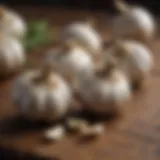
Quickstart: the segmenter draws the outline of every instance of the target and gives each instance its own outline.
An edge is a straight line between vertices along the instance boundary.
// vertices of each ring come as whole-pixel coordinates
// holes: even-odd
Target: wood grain
[[[10,93],[12,84],[14,78],[11,78],[5,81],[0,81],[0,147],[4,148],[0,152],[0,156],[5,148],[9,155],[11,149],[14,153],[34,155],[36,157],[59,160],[108,160],[156,160],[160,159],[160,95],[160,56],[159,52],[160,48],[160,38],[152,42],[151,46],[154,52],[155,65],[152,74],[146,83],[146,86],[141,91],[135,92],[131,101],[125,108],[123,115],[113,121],[108,121],[104,122],[106,127],[105,133],[98,139],[91,141],[84,141],[74,134],[69,134],[64,139],[57,143],[53,143],[47,144],[42,141],[42,132],[49,126],[41,123],[39,124],[34,124],[24,120],[17,115],[15,106],[12,105]],[[86,11],[65,11],[39,10],[30,9],[30,11],[20,8],[19,11],[28,19],[33,15],[38,18],[40,15],[47,18],[58,27],[62,27],[73,20],[78,19],[82,19],[89,13]],[[40,63],[40,60],[44,54],[44,48],[39,48],[31,54],[28,54],[28,58],[32,66],[27,67],[38,67]],[[107,32],[105,24],[102,20],[105,14],[97,12],[99,13],[91,13],[101,21],[100,27],[102,30],[102,35],[107,35]]]

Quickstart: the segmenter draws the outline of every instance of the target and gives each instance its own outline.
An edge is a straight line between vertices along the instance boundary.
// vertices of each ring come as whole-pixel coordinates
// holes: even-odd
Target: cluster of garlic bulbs
[[[120,0],[116,0],[116,7],[123,13],[114,19],[116,23],[113,23],[113,44],[108,48],[104,50],[102,43],[103,41],[101,37],[91,24],[87,22],[76,22],[68,25],[62,33],[63,37],[61,43],[55,48],[49,51],[43,60],[43,64],[41,69],[27,72],[21,75],[14,82],[12,95],[14,103],[18,106],[20,113],[24,116],[33,120],[37,120],[54,121],[65,117],[68,112],[72,112],[73,102],[75,99],[81,103],[82,110],[91,112],[100,115],[105,115],[122,110],[125,103],[129,101],[132,96],[132,86],[136,84],[142,86],[145,80],[149,75],[153,65],[152,53],[146,43],[154,37],[155,26],[153,18],[146,10],[139,7],[131,7]],[[68,122],[70,128],[78,130],[85,135],[92,135],[99,134],[103,131],[103,127],[100,125],[90,126],[83,121],[72,120]],[[60,139],[64,133],[64,129],[62,126],[58,126],[48,131],[45,134],[48,139]]]
[[[25,61],[24,46],[23,48],[22,40],[25,35],[26,31],[26,26],[24,20],[21,18],[22,17],[13,11],[3,6],[0,6],[0,63],[1,67],[0,72],[0,77],[2,77],[14,72],[18,71],[23,65]]]

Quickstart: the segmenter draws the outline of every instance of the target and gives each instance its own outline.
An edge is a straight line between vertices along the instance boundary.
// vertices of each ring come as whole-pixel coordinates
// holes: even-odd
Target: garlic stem
[[[122,0],[115,0],[114,2],[116,7],[120,12],[125,13],[129,11],[130,9],[129,5],[127,4]]]
[[[115,58],[110,55],[108,55],[108,60],[109,58],[108,62],[106,62],[105,66],[98,72],[98,76],[103,77],[110,76],[110,75],[115,67],[116,67],[116,60],[114,59]]]
[[[94,27],[95,26],[95,22],[94,18],[88,18],[86,21],[86,25],[91,26],[89,27]]]
[[[48,80],[50,77],[51,73],[53,73],[53,68],[52,64],[48,63],[49,64],[46,64],[42,70],[42,73],[41,78],[44,80]]]
[[[124,44],[123,45],[121,41],[116,41],[115,44],[115,46],[117,50],[116,49],[116,54],[120,56],[126,55],[128,52],[128,51]]]
[[[2,18],[5,13],[5,7],[1,5],[0,8],[0,18]]]
[[[103,134],[105,129],[104,130],[104,126],[101,124],[95,124],[92,126],[83,126],[81,129],[81,136],[86,137],[95,137],[99,136]]]
[[[61,45],[61,50],[63,53],[61,54],[69,53],[67,52],[71,51],[71,49],[75,48],[78,44],[76,40],[73,38],[68,39],[67,41],[63,42],[62,47]]]

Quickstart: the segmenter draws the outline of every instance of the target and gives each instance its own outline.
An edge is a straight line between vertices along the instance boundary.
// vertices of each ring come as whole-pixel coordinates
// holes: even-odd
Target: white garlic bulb
[[[18,70],[22,67],[25,61],[25,55],[23,47],[21,43],[17,40],[4,34],[1,34],[0,37],[0,76],[5,76],[3,75],[9,74]]]
[[[103,114],[107,113],[111,113],[119,109],[119,108],[122,104],[130,99],[131,95],[131,91],[130,86],[126,77],[121,71],[113,67],[111,63],[110,62],[106,65],[109,67],[103,69],[105,70],[101,73],[102,74],[92,76],[94,75],[89,76],[81,81],[81,84],[79,90],[79,94],[82,100],[86,105],[84,105],[84,109],[86,109],[92,112]]]
[[[19,39],[23,38],[25,36],[27,28],[25,23],[22,17],[17,13],[16,12],[2,6],[0,6],[0,30],[4,32],[9,35]]]
[[[93,59],[92,58],[88,52],[84,49],[76,44],[76,42],[72,40],[69,40],[65,42],[65,44],[58,50],[54,50],[56,51],[51,54],[48,55],[46,59],[46,63],[49,63],[47,62],[51,61],[55,64],[57,69],[65,78],[69,80],[69,82],[74,83],[73,85],[75,88],[78,84],[79,77],[84,76],[88,74],[93,71],[94,67]]]
[[[116,7],[120,10],[122,14],[116,18],[114,20],[112,28],[114,33],[116,37],[127,37],[134,38],[138,40],[140,40],[144,42],[153,38],[156,30],[155,21],[153,17],[150,12],[146,9],[142,7],[138,6],[130,6],[121,0],[115,0]]]
[[[151,50],[144,45],[136,41],[130,40],[124,40],[126,41],[121,41],[117,42],[117,48],[115,51],[118,58],[119,63],[118,66],[122,71],[124,71],[127,76],[132,83],[140,83],[149,75],[151,70],[153,66],[153,59]]]
[[[32,120],[38,120],[51,121],[56,120],[63,117],[68,111],[70,108],[72,97],[70,88],[60,75],[50,70],[45,68],[44,71],[35,70],[26,72],[16,79],[13,85],[13,90],[12,95],[13,101],[19,108],[20,114],[25,115],[23,116]]]
[[[75,38],[80,44],[88,49],[93,53],[98,55],[101,50],[102,45],[101,38],[100,36],[92,26],[92,22],[90,21],[87,22],[86,23],[84,22],[77,22],[73,23],[66,27],[65,31],[64,29],[64,35],[63,33],[64,38],[68,39],[69,38]]]

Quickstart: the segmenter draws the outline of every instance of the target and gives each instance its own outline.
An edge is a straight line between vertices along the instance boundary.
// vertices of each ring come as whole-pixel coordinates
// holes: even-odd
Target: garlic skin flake
[[[119,108],[122,105],[131,98],[131,90],[127,77],[121,71],[117,69],[113,69],[109,74],[107,77],[89,76],[88,78],[84,79],[81,81],[81,85],[79,91],[81,98],[86,105],[84,105],[84,109],[86,109],[92,112],[94,112],[98,114],[102,114],[111,113],[119,109]]]
[[[24,65],[26,59],[23,47],[21,43],[17,40],[13,38],[3,34],[1,34],[0,37],[0,76],[5,76],[3,75],[9,74],[18,70]]]
[[[5,32],[7,34],[14,37],[15,38],[20,39],[24,38],[25,35],[27,30],[26,24],[22,17],[17,13],[16,12],[9,9],[5,7],[1,6],[0,7],[0,30]]]
[[[74,23],[73,23],[67,26],[65,30],[64,31],[64,35],[63,33],[64,38],[68,39],[69,38],[75,38],[81,45],[85,47],[91,51],[95,52],[93,53],[101,51],[102,44],[100,35],[96,32],[92,26],[93,25],[89,22],[76,22]]]
[[[121,14],[116,18],[114,19],[113,24],[113,33],[114,33],[116,37],[128,37],[143,41],[144,42],[153,38],[155,33],[156,27],[154,18],[150,12],[146,9],[142,7],[138,6],[130,6],[121,0],[115,0],[116,7],[120,10]]]
[[[41,77],[42,71],[36,70],[32,71],[30,71],[26,72],[19,77],[14,81],[12,93],[12,97],[13,101],[17,106],[19,108],[20,114],[21,114],[25,117],[32,120],[53,121],[62,118],[67,113],[70,108],[72,98],[71,91],[69,87],[65,81],[56,73],[49,73],[49,77]]]
[[[121,41],[118,48],[120,49],[117,53],[119,61],[118,67],[125,73],[131,82],[132,83],[136,82],[140,82],[144,80],[150,73],[153,66],[153,60],[152,53],[148,47],[136,41],[131,40],[127,40],[125,41]]]

